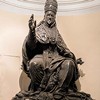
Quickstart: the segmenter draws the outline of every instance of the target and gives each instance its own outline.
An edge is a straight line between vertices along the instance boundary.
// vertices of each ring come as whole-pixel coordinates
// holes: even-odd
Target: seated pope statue
[[[36,22],[34,19],[34,15],[31,16],[29,22],[29,32],[24,41],[22,49],[22,66],[23,70],[28,76],[31,80],[30,84],[27,91],[21,91],[15,95],[16,96],[11,99],[13,100],[93,100],[90,96],[90,95],[83,92],[79,92],[75,83],[76,81],[79,77],[80,76],[78,70],[78,64],[82,64],[83,63],[81,59],[76,59],[75,55],[70,51],[64,42],[57,28],[56,21],[56,16],[58,5],[56,0],[46,0],[45,7],[44,6],[45,14],[43,20],[37,25],[36,26]]]
[[[24,42],[22,50],[23,54],[23,67],[26,72],[31,79],[31,83],[29,87],[29,90],[36,91],[49,91],[55,92],[53,91],[60,92],[68,92],[69,90],[73,91],[77,91],[76,84],[75,86],[75,82],[79,77],[78,69],[77,67],[77,63],[76,59],[74,55],[68,48],[64,42],[57,28],[56,23],[56,17],[57,9],[58,5],[56,0],[47,0],[45,4],[45,13],[44,18],[36,27],[36,22],[34,19],[34,15],[31,16],[29,22],[29,33]]]

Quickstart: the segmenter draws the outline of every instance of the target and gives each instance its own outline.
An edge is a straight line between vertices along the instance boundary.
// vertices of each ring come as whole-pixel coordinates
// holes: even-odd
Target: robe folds
[[[52,27],[48,27],[47,24],[46,26],[43,20],[36,28],[34,33],[30,32],[29,33],[26,38],[23,44],[22,53],[22,59],[23,57],[22,64],[23,68],[26,73],[28,72],[29,63],[33,61],[40,64],[37,64],[41,66],[42,66],[43,70],[47,69],[47,68],[52,72],[53,72],[59,68],[60,68],[61,71],[64,65],[65,67],[66,65],[66,70],[63,72],[66,73],[60,76],[61,80],[63,77],[63,83],[65,79],[66,79],[68,71],[71,70],[70,67],[70,65],[67,69],[66,62],[68,61],[72,61],[74,63],[73,70],[73,79],[72,77],[73,82],[77,80],[79,78],[79,74],[76,61],[74,54],[70,51],[64,42],[58,30],[57,29],[56,24],[52,24],[54,25]],[[33,73],[35,73],[34,70]],[[37,74],[40,72],[36,73]]]

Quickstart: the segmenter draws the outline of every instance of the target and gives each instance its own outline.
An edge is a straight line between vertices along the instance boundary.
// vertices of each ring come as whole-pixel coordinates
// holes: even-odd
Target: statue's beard
[[[49,27],[51,27],[55,26],[56,23],[55,20],[51,20],[51,19],[46,20],[44,19],[45,24]]]
[[[49,25],[51,25],[53,22],[50,20],[48,20],[47,23]]]
[[[53,26],[51,25],[56,21],[53,21],[49,19],[48,18],[47,23],[49,26]]]

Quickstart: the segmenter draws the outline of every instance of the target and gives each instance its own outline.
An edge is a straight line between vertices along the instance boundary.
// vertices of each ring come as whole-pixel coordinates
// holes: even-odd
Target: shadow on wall
[[[22,72],[19,79],[19,84],[21,91],[24,90],[28,90],[28,86],[29,86],[31,80],[30,79],[24,71],[22,71]]]

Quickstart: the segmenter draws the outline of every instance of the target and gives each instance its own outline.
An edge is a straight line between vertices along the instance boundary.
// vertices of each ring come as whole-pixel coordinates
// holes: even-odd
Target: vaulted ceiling
[[[58,8],[58,14],[61,15],[66,15],[71,14],[71,15],[75,14],[88,13],[98,11],[100,11],[100,0],[57,0],[58,2],[59,7]],[[45,0],[0,0],[0,9],[3,9],[19,13],[26,14],[31,14],[33,13],[39,15],[41,15],[45,12],[43,11],[44,9]]]

